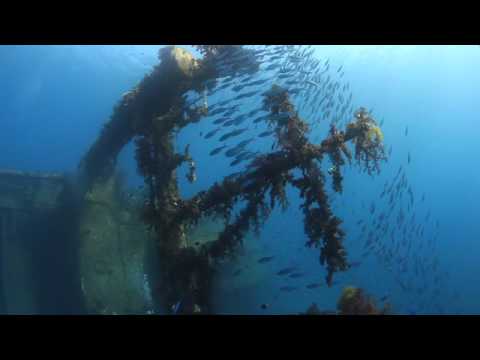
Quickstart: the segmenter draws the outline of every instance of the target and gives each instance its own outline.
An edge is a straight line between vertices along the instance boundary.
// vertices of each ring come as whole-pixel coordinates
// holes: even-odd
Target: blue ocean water
[[[445,313],[464,314],[479,313],[480,288],[475,275],[480,274],[478,238],[480,229],[477,218],[480,178],[480,172],[475,165],[480,149],[475,123],[479,112],[477,95],[480,90],[480,75],[476,69],[480,61],[480,46],[358,46],[314,46],[316,59],[329,60],[331,68],[343,67],[345,81],[349,82],[355,106],[371,109],[376,120],[385,120],[382,127],[386,149],[392,147],[392,154],[379,175],[369,176],[353,165],[345,169],[344,194],[331,194],[334,212],[343,219],[349,256],[357,265],[348,271],[334,275],[336,286],[307,289],[306,284],[325,281],[325,270],[318,262],[318,249],[306,249],[299,195],[289,188],[290,206],[286,212],[275,211],[261,232],[260,237],[249,236],[245,254],[234,264],[225,264],[215,289],[215,309],[219,313],[264,314],[292,314],[301,312],[314,302],[325,310],[334,310],[343,286],[350,285],[362,287],[378,299],[387,297],[395,313]],[[159,46],[0,46],[0,130],[0,168],[28,171],[73,172],[109,117],[116,102],[156,65]],[[415,226],[422,226],[423,236],[409,236],[412,243],[409,255],[413,265],[406,268],[398,264],[394,250],[394,267],[384,263],[382,256],[371,251],[363,258],[365,241],[362,226],[380,213],[389,210],[388,196],[380,197],[385,184],[392,181],[401,165],[415,198],[414,206],[407,216],[415,215]],[[190,185],[185,178],[186,169],[181,168],[179,176],[182,196],[189,197],[235,171],[228,164],[232,161],[224,156],[211,157],[208,153],[220,144],[216,138],[205,140],[198,136],[214,129],[211,122],[201,122],[185,127],[176,137],[179,152],[189,143],[198,168],[198,181]],[[142,179],[136,174],[132,143],[121,154],[118,165],[127,172],[131,186],[141,185]],[[277,276],[276,271],[289,266],[297,266],[303,277],[295,278]],[[269,138],[258,138],[253,145],[260,151],[269,151]],[[313,136],[323,139],[328,123],[315,128]],[[260,264],[256,261],[263,256],[275,256],[271,262]],[[381,242],[391,244],[390,231]],[[297,287],[292,291],[279,291],[284,286]],[[212,102],[219,101],[228,95],[220,93]],[[236,142],[250,137],[247,130]],[[237,269],[243,269],[239,275],[233,275]],[[192,47],[185,48],[200,56]],[[369,225],[366,232],[376,229]],[[270,304],[266,310],[260,304]],[[370,213],[373,202],[376,210]]]

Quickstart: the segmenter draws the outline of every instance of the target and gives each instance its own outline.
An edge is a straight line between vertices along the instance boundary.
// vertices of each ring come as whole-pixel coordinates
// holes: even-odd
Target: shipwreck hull
[[[80,238],[79,251],[79,271],[82,293],[85,300],[87,312],[94,314],[144,314],[153,311],[153,307],[148,270],[150,252],[145,251],[152,246],[153,241],[144,224],[140,222],[134,211],[123,206],[119,200],[115,190],[115,176],[104,182],[97,182],[85,197],[85,202],[79,222],[79,234]]]
[[[48,221],[53,219],[61,200],[61,196],[65,188],[65,181],[61,175],[49,174],[37,174],[3,170],[0,173],[0,312],[12,314],[31,314],[41,312],[41,300],[40,289],[43,283],[39,280],[37,271],[44,253],[35,251],[43,240],[41,234],[46,232],[39,227],[49,228]],[[48,246],[44,241],[43,246]]]
[[[97,202],[86,199],[76,199],[71,185],[63,175],[30,173],[2,170],[0,174],[0,314],[140,314],[153,309],[147,277],[148,267],[152,264],[151,253],[145,249],[153,246],[151,240],[143,225],[129,212],[119,206],[116,198],[101,185],[96,185],[97,189],[101,188],[103,199]]]

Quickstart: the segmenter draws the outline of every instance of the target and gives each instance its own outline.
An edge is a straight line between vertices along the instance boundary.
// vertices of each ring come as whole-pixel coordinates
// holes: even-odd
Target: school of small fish
[[[206,84],[206,89],[201,95],[191,91],[185,95],[186,104],[193,105],[200,101],[208,106],[208,114],[205,122],[211,126],[202,137],[207,141],[206,146],[213,145],[209,153],[211,157],[222,154],[228,158],[233,158],[229,166],[235,167],[255,157],[250,154],[256,154],[260,149],[254,140],[258,138],[264,139],[265,148],[275,149],[276,143],[269,143],[276,131],[266,125],[270,115],[262,109],[262,94],[274,84],[287,88],[296,109],[309,124],[313,132],[320,122],[333,122],[341,126],[350,120],[354,110],[353,95],[348,82],[343,80],[345,72],[342,65],[334,67],[328,59],[319,59],[314,56],[314,47],[308,46],[285,45],[287,46],[244,46],[248,51],[235,50],[227,55],[218,56],[215,65],[219,72],[217,79],[211,80]],[[246,145],[234,145],[232,140],[240,139]],[[248,107],[243,105],[248,102]]]
[[[413,303],[417,304],[417,311],[436,309],[438,312],[442,311],[441,305],[437,305],[440,293],[442,298],[459,296],[456,294],[446,294],[446,282],[449,278],[449,272],[441,270],[437,248],[438,237],[440,233],[440,222],[432,217],[432,210],[425,206],[426,192],[422,193],[420,199],[416,199],[414,187],[408,180],[408,168],[412,160],[411,153],[407,152],[406,163],[400,165],[392,177],[383,184],[376,199],[372,200],[369,207],[362,201],[361,209],[365,217],[356,221],[356,226],[360,233],[355,240],[362,244],[363,250],[361,257],[364,260],[373,255],[388,273],[389,272],[406,297]],[[408,137],[408,126],[404,134]]]
[[[287,88],[296,109],[314,132],[320,123],[332,123],[341,128],[350,120],[356,107],[353,103],[353,93],[349,82],[345,79],[345,67],[332,64],[329,59],[320,59],[314,56],[314,49],[310,46],[250,46],[250,52],[237,51],[216,59],[219,76],[199,99],[193,93],[186,96],[187,103],[194,104],[200,99],[209,104],[206,122],[211,126],[203,137],[207,146],[213,146],[208,155],[230,157],[230,166],[234,167],[253,159],[265,149],[249,149],[257,144],[259,139],[263,142],[274,136],[275,130],[268,126],[269,114],[262,109],[262,95],[274,84]],[[363,252],[357,260],[350,261],[350,268],[358,268],[372,254],[392,276],[402,291],[415,297],[418,304],[417,311],[431,305],[441,292],[449,273],[441,272],[436,251],[440,223],[431,217],[431,210],[421,214],[419,209],[425,208],[426,193],[422,193],[420,201],[416,200],[414,189],[408,178],[408,167],[414,163],[412,155],[409,151],[395,174],[386,181],[377,199],[373,200],[368,206],[362,203],[364,218],[357,220],[356,225],[360,234],[357,240],[362,244]],[[285,279],[301,280],[306,275],[294,265],[276,270],[275,275]],[[313,290],[326,285],[321,282],[311,282],[304,285],[304,289]],[[281,292],[296,292],[301,286],[286,285],[279,288]],[[267,264],[274,260],[274,255],[258,258],[258,264]],[[393,148],[391,144],[388,149],[388,158],[392,156]],[[402,131],[406,138],[409,134],[409,126]],[[386,118],[382,118],[379,124],[383,126]],[[240,268],[233,276],[242,274]],[[268,146],[274,149],[275,141]],[[389,296],[383,296],[381,302]]]

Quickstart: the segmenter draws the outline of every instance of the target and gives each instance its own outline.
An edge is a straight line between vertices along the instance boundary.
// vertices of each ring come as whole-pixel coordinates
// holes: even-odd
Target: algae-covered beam
[[[198,308],[208,312],[210,268],[208,260],[187,247],[185,240],[185,224],[180,222],[174,223],[170,219],[176,211],[175,207],[180,198],[176,174],[176,169],[182,162],[188,162],[191,172],[188,178],[195,179],[195,165],[186,148],[185,155],[174,153],[174,133],[189,123],[198,121],[208,110],[205,90],[214,85],[218,70],[223,75],[237,76],[241,71],[253,72],[258,69],[255,59],[249,56],[249,51],[237,46],[214,46],[197,46],[204,57],[201,61],[195,59],[187,51],[174,47],[167,47],[160,51],[160,64],[117,104],[111,117],[99,136],[82,161],[81,166],[87,189],[109,177],[113,172],[118,154],[127,143],[135,138],[135,156],[139,173],[144,177],[149,194],[143,213],[143,220],[154,229],[157,239],[157,249],[161,259],[161,290],[168,306],[183,298],[186,303],[190,297],[193,309]],[[203,93],[204,102],[201,106],[191,108],[187,103],[186,93],[190,90]],[[234,53],[241,58],[244,66],[217,66]]]
[[[348,154],[348,150],[343,146],[350,141],[360,145],[355,148],[358,154],[364,153],[371,156],[366,158],[365,162],[377,164],[379,160],[384,160],[383,147],[380,142],[376,143],[371,141],[370,129],[376,126],[361,108],[356,115],[356,119],[347,126],[346,132],[338,131],[331,131],[328,137],[318,145],[307,143],[302,148],[292,152],[282,150],[257,157],[250,166],[250,171],[225,178],[220,184],[216,183],[208,190],[199,193],[192,198],[184,201],[177,214],[177,219],[193,219],[203,214],[207,214],[231,203],[236,198],[243,195],[256,193],[276,175],[288,172],[314,160],[321,160],[324,155],[333,153],[339,149]]]
[[[228,177],[220,184],[216,183],[209,190],[199,193],[191,199],[180,203],[172,224],[189,222],[195,224],[202,216],[221,215],[229,222],[217,240],[205,247],[208,255],[215,258],[231,254],[252,226],[257,231],[273,209],[276,201],[280,202],[283,208],[287,207],[285,188],[286,184],[290,184],[300,190],[300,197],[304,199],[303,206],[305,231],[309,239],[307,246],[320,247],[320,262],[327,265],[327,283],[331,286],[333,273],[349,269],[342,241],[345,234],[340,227],[342,221],[332,213],[324,184],[324,177],[319,165],[325,155],[329,156],[334,166],[331,172],[334,190],[338,192],[342,192],[340,167],[345,163],[344,157],[350,160],[352,156],[346,145],[347,141],[355,143],[355,157],[370,173],[373,168],[379,169],[379,162],[385,159],[381,132],[373,118],[361,107],[355,114],[355,118],[347,127],[345,132],[337,130],[332,124],[328,137],[318,145],[310,143],[306,135],[309,131],[308,124],[300,118],[288,96],[288,91],[275,85],[265,94],[264,109],[271,113],[268,123],[274,130],[280,150],[254,159],[245,172]],[[233,207],[239,200],[244,200],[248,203],[231,224],[229,220]],[[295,179],[291,173],[294,168],[301,170],[302,176]],[[270,204],[264,199],[270,191]]]
[[[98,179],[107,177],[111,175],[118,155],[122,148],[136,135],[143,134],[148,131],[152,120],[169,112],[174,105],[178,103],[178,98],[186,91],[194,88],[204,80],[207,75],[207,69],[188,52],[180,48],[171,46],[160,49],[159,56],[160,63],[132,90],[124,94],[122,98],[116,105],[110,118],[103,128],[99,136],[82,160],[81,167],[87,186],[90,187]]]
[[[132,90],[125,94],[114,108],[113,113],[96,140],[82,160],[80,167],[86,191],[90,191],[106,182],[113,176],[117,155],[127,143],[136,138],[136,154],[139,170],[146,164],[141,172],[147,184],[151,182],[150,190],[152,198],[160,210],[157,215],[164,214],[168,216],[168,201],[179,197],[174,171],[178,164],[189,159],[188,155],[182,156],[174,153],[173,135],[175,130],[184,126],[189,122],[198,120],[203,114],[185,107],[183,95],[190,90],[203,91],[204,81],[213,75],[211,66],[194,58],[189,52],[176,47],[167,47],[160,50],[159,55],[160,63]],[[171,274],[178,273],[177,269],[184,263],[185,256],[174,256],[181,251],[182,227],[170,228],[161,225],[156,229],[157,243],[165,280],[163,295],[167,296],[175,288],[176,280]],[[155,223],[162,225],[162,216],[156,216]]]

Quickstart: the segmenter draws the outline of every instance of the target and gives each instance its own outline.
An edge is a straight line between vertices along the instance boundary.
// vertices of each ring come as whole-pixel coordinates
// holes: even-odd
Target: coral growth
[[[385,314],[390,311],[389,306],[384,307],[384,309],[379,309],[376,304],[373,298],[367,294],[365,292],[363,289],[350,286],[343,289],[340,299],[338,300],[337,307],[339,314],[344,315],[376,315]]]
[[[324,310],[320,310],[316,303],[312,303],[307,309],[306,312],[299,314],[302,315],[337,315],[337,312],[333,311]]]
[[[384,137],[383,133],[379,127],[371,124],[370,129],[367,134],[368,139],[370,142],[374,142],[379,143],[383,142]]]
[[[321,312],[316,303],[312,303],[308,308],[305,313],[305,315],[320,315],[321,313]]]
[[[355,146],[355,158],[359,164],[363,163],[366,171],[371,175],[375,169],[378,173],[380,170],[379,164],[381,160],[385,160],[387,159],[382,141],[383,141],[383,134],[375,121],[366,110],[365,108],[360,108],[355,113],[355,122],[350,123],[347,127],[345,135],[345,139],[347,140],[351,139]]]

